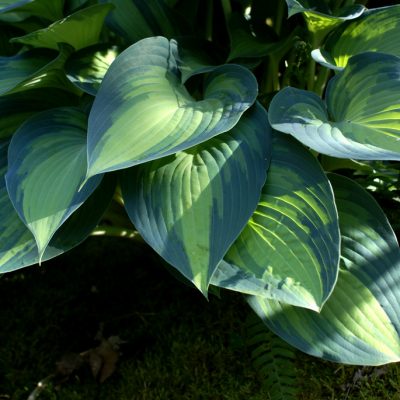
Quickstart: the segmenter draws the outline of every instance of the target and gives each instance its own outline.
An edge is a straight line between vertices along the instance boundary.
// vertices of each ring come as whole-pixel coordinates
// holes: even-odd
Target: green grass
[[[102,324],[104,336],[117,335],[126,342],[121,347],[121,356],[115,373],[102,384],[96,382],[87,366],[61,384],[54,379],[36,399],[43,400],[146,400],[193,399],[262,400],[269,399],[268,391],[263,385],[263,376],[252,364],[250,351],[246,344],[245,322],[249,309],[239,294],[223,291],[220,298],[211,295],[208,302],[195,290],[180,283],[167,272],[158,258],[144,247],[138,247],[126,240],[92,238],[75,250],[40,267],[33,267],[5,275],[0,281],[1,304],[0,319],[0,400],[26,400],[39,381],[54,372],[56,362],[69,353],[78,353],[97,346],[98,342],[94,338]],[[400,367],[393,365],[379,369],[345,366],[324,362],[297,352],[297,368],[300,399],[309,400],[340,399],[400,399]]]

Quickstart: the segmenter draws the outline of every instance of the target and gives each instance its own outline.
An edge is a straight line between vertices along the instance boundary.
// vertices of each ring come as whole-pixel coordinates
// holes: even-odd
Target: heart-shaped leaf
[[[269,160],[270,146],[270,130],[265,110],[258,104],[243,116],[239,122],[231,131],[185,151],[179,152],[175,155],[147,163],[131,169],[125,175],[122,184],[123,195],[128,213],[132,221],[145,240],[165,259],[196,285],[206,295],[212,274],[230,246],[239,234],[256,207],[265,178]]]
[[[39,262],[39,257],[36,243],[33,235],[20,219],[11,202],[8,195],[5,183],[4,175],[7,168],[7,155],[8,141],[0,141],[0,174],[1,178],[0,185],[0,273],[4,273],[16,270]],[[73,248],[86,238],[97,224],[104,211],[108,205],[114,192],[115,184],[115,180],[110,176],[106,176],[100,185],[78,210],[69,218],[55,234],[49,244],[42,258],[42,261],[50,259]]]
[[[102,176],[98,176],[88,181],[79,193],[78,188],[85,175],[86,165],[86,115],[77,109],[67,108],[60,108],[46,111],[34,116],[24,123],[13,136],[8,149],[8,156],[9,162],[6,177],[7,189],[11,200],[21,219],[34,235],[39,251],[40,260],[48,244],[56,231],[63,223],[89,196],[101,181]]]
[[[317,160],[312,156],[310,152],[293,139],[276,133],[273,137],[273,147],[271,164],[257,209],[243,231],[224,257],[224,262],[218,268],[211,281],[213,285],[277,300],[287,303],[316,310],[320,309],[329,296],[336,282],[339,264],[340,242],[338,219],[331,187]]]
[[[366,11],[360,18],[345,23],[334,31],[321,50],[314,53],[314,57],[318,57],[325,52],[325,58],[328,57],[330,64],[337,68],[342,68],[346,66],[350,57],[364,52],[373,51],[400,56],[400,25],[399,21],[400,17],[400,5],[395,5]],[[327,57],[326,53],[330,54]]]
[[[78,11],[50,25],[49,27],[29,33],[27,35],[11,39],[12,42],[21,43],[30,46],[48,48],[58,50],[58,43],[66,43],[72,46],[76,51],[95,44],[98,42],[101,30],[106,16],[114,6],[108,4],[98,4]]]
[[[177,42],[160,37],[144,39],[133,45],[119,55],[112,64],[102,82],[89,116],[88,131],[88,177],[103,172],[126,168],[141,163],[166,156],[191,147],[229,130],[237,123],[242,113],[252,105],[257,95],[257,83],[251,72],[237,65],[225,65],[217,68],[205,78],[204,100],[196,101],[187,91],[180,81],[180,72],[177,65],[178,59]]]
[[[292,135],[302,142],[320,153],[340,158],[348,158],[370,160],[400,160],[400,100],[399,96],[400,86],[400,57],[378,53],[364,53],[355,56],[350,59],[346,68],[335,76],[329,83],[326,95],[326,105],[318,96],[313,93],[293,88],[285,88],[275,96],[270,105],[269,114],[270,123],[276,129]]]
[[[80,89],[91,95],[95,96],[104,77],[111,64],[118,55],[118,49],[115,47],[111,47],[108,45],[95,45],[81,50],[72,55],[66,64],[65,67],[68,79]]]
[[[396,237],[383,212],[373,198],[361,187],[349,179],[331,174],[330,178],[335,194],[339,217],[342,240],[342,263],[337,284],[331,296],[326,303],[320,314],[274,301],[253,296],[249,300],[250,304],[270,329],[294,346],[305,352],[315,356],[342,363],[365,365],[376,365],[400,361],[400,252]]]

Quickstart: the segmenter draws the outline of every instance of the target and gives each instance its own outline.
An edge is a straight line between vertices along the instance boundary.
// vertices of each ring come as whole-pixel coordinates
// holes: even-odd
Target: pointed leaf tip
[[[121,187],[128,215],[146,242],[170,264],[178,270],[198,288],[206,296],[211,277],[217,266],[252,214],[259,200],[261,188],[265,181],[271,153],[270,133],[266,111],[257,102],[256,105],[246,112],[236,126],[230,131],[188,150],[126,170],[121,181]]]
[[[221,287],[276,300],[312,310],[319,311],[330,295],[336,283],[339,268],[340,246],[340,238],[338,217],[331,186],[318,161],[306,148],[290,137],[276,132],[273,136],[272,157],[267,179],[263,188],[258,206],[252,217],[225,256],[214,275],[211,283]]]
[[[353,181],[340,175],[330,174],[329,178],[333,187],[338,210],[342,241],[342,263],[337,283],[333,292],[319,314],[271,300],[255,296],[248,297],[250,305],[270,329],[292,345],[309,354],[336,362],[357,365],[379,365],[400,361],[400,300],[400,251],[396,237],[382,210],[370,194]]]
[[[87,117],[82,111],[72,108],[59,108],[43,112],[32,117],[21,126],[12,138],[8,149],[9,155],[8,170],[6,176],[6,183],[10,199],[24,224],[31,230],[37,243],[40,259],[42,258],[49,242],[58,229],[74,211],[78,209],[101,182],[102,176],[91,178],[79,193],[78,189],[86,170],[86,125]]]

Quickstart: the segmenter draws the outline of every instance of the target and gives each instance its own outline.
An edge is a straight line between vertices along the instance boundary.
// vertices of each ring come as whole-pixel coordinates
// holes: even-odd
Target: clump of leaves
[[[325,171],[321,157],[365,161],[400,161],[399,91],[400,87],[399,5],[370,9],[353,1],[329,0],[308,1],[302,0],[189,2],[160,0],[76,1],[29,0],[3,3],[0,9],[1,32],[0,49],[0,172],[0,273],[46,261],[74,247],[92,233],[141,238],[206,296],[212,286],[248,294],[248,302],[271,330],[298,349],[322,358],[353,364],[378,365],[400,360],[399,319],[400,250],[393,230],[377,202],[352,179]]]

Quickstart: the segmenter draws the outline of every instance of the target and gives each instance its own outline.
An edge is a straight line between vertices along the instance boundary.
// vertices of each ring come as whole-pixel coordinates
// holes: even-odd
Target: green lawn
[[[221,292],[221,298],[211,295],[208,302],[195,290],[180,283],[167,272],[157,257],[143,246],[137,246],[126,240],[91,238],[77,249],[40,267],[33,267],[5,275],[0,280],[1,300],[0,323],[0,399],[26,400],[39,381],[56,372],[56,362],[64,365],[71,357],[99,345],[96,335],[102,328],[103,337],[117,336],[125,342],[120,347],[121,354],[115,372],[102,384],[94,379],[88,362],[77,368],[64,378],[59,375],[49,377],[45,389],[33,397],[40,400],[58,399],[63,400],[134,400],[195,399],[262,400],[271,398],[264,384],[264,376],[252,363],[245,322],[250,311],[240,295],[229,292]],[[296,352],[298,398],[306,400],[339,399],[400,399],[400,368],[396,365],[380,368],[360,368],[323,362]]]

